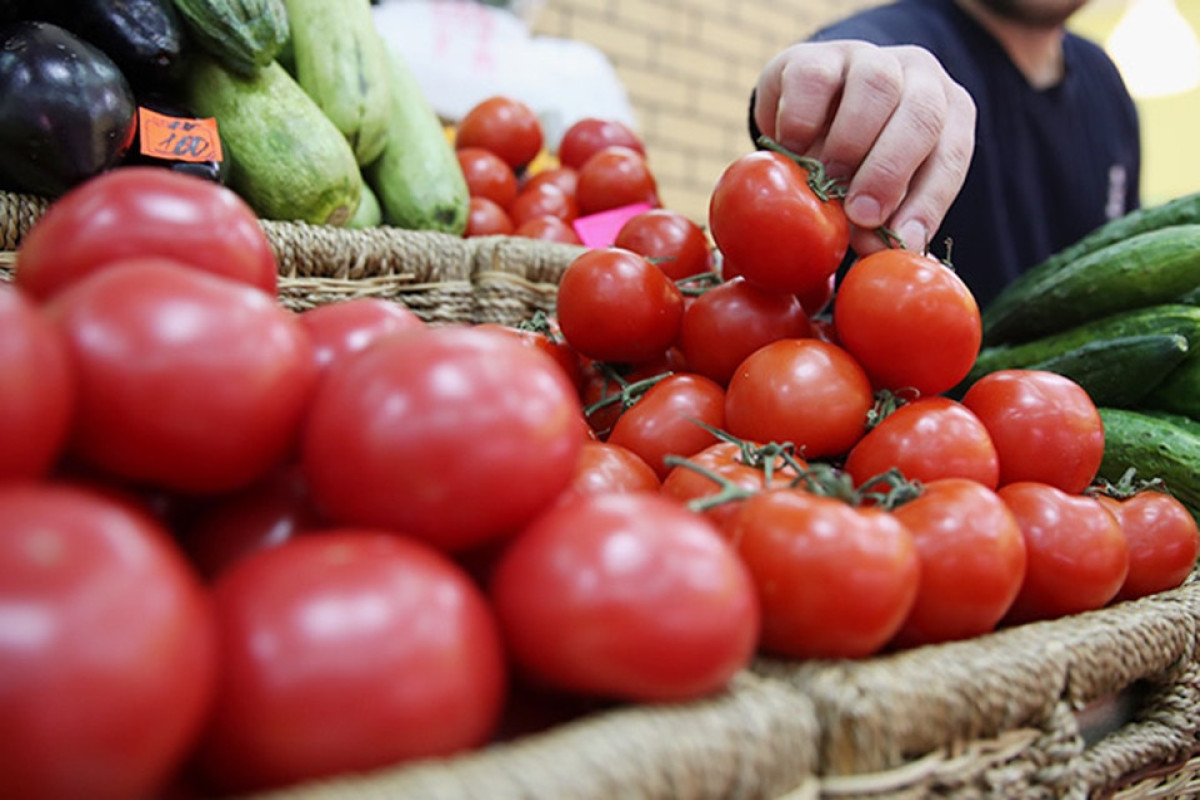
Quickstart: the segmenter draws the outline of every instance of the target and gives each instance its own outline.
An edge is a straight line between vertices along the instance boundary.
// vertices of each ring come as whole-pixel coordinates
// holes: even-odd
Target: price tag
[[[223,161],[223,155],[216,120],[212,118],[188,118],[165,115],[141,106],[138,110],[139,122],[140,150],[145,155],[161,159],[190,162]]]

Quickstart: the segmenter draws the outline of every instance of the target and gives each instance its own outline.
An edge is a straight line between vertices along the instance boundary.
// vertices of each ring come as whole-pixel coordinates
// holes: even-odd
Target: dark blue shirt
[[[1009,58],[999,43],[951,0],[899,0],[889,5],[870,9],[820,30],[813,40],[856,39],[881,44],[917,44],[931,51],[973,98],[977,107],[976,149],[963,188],[930,245],[936,255],[945,256],[944,240],[953,239],[951,259],[982,307],[1017,275],[1105,222],[1139,206],[1140,144],[1137,112],[1114,64],[1098,45],[1069,32],[1064,40],[1064,79],[1050,89],[1034,89]]]

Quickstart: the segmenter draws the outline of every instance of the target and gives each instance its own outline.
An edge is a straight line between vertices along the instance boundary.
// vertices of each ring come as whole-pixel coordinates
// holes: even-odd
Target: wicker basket
[[[793,662],[761,658],[720,695],[693,703],[609,708],[459,757],[421,762],[258,794],[255,800],[363,800],[407,798],[426,800],[614,800],[802,799],[879,800],[936,797],[995,798],[1200,798],[1200,580],[1195,575],[1186,585],[1159,595],[1068,618],[1016,627],[968,641],[931,646],[854,662]],[[553,305],[557,280],[580,248],[501,236],[470,240],[431,233],[394,230],[348,231],[291,223],[263,222],[280,261],[280,293],[284,304],[300,309],[351,297],[376,296],[397,299],[431,322],[518,321]],[[20,238],[46,207],[38,198],[0,194],[0,273],[11,271]]]

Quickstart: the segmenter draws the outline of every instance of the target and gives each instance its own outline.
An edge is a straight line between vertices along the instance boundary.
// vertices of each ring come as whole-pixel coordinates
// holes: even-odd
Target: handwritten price
[[[139,109],[140,151],[147,156],[169,160],[193,162],[222,161],[223,155],[216,120],[211,118],[184,118],[165,115],[143,107]]]

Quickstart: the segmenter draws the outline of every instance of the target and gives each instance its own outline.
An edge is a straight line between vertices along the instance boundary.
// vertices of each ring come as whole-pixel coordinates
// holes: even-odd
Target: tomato
[[[683,214],[669,209],[655,208],[633,216],[623,224],[614,240],[613,245],[642,255],[653,261],[671,280],[678,280],[711,270],[711,253],[707,238],[702,228]]]
[[[473,326],[479,329],[496,331],[514,338],[523,345],[541,351],[552,358],[559,366],[570,383],[578,390],[582,388],[584,377],[584,370],[581,357],[562,337],[555,322],[551,321],[549,330],[539,330],[515,327],[498,323],[480,323]]]
[[[600,248],[586,251],[571,262],[561,276],[557,293],[557,316],[564,336],[569,344],[584,356],[605,362],[643,362],[661,356],[675,341],[679,333],[683,312],[683,297],[677,286],[659,269],[640,255],[616,248]]]
[[[618,120],[587,117],[576,121],[569,126],[561,138],[557,153],[559,161],[565,166],[576,170],[582,167],[590,157],[603,148],[614,145],[625,146],[645,156],[645,147],[640,137],[628,126]]]
[[[295,539],[243,558],[220,577],[213,589],[223,658],[223,669],[213,713],[196,755],[203,779],[220,791],[252,790],[353,771],[376,768],[416,758],[448,755],[484,744],[497,725],[504,697],[506,670],[498,627],[482,593],[459,566],[429,547],[406,538],[372,530],[330,529]]]
[[[522,190],[507,208],[507,212],[514,225],[518,228],[533,219],[544,217],[555,217],[568,224],[572,223],[579,215],[579,209],[575,197],[567,194],[555,184],[546,182]]]
[[[211,606],[201,584],[161,526],[122,502],[84,489],[51,484],[0,487],[0,618],[5,621],[0,641],[0,796],[11,798],[83,798],[107,800],[152,796],[166,785],[192,747],[212,703],[218,658]]]
[[[56,200],[23,238],[14,279],[17,284],[41,301],[107,264],[135,257],[160,256],[249,284],[273,295],[277,287],[277,267],[273,249],[255,213],[236,192],[206,179],[151,166],[121,167],[87,180]]]
[[[44,307],[52,320],[66,334],[79,376],[76,419],[69,450],[82,461],[123,478],[186,493],[217,493],[246,486],[278,466],[289,455],[318,376],[312,343],[296,317],[261,290],[164,259],[150,258],[115,263],[63,290]]]
[[[572,226],[557,217],[549,216],[542,216],[528,219],[513,231],[514,236],[551,241],[567,244],[581,245],[582,241]]]
[[[980,311],[967,285],[949,268],[928,256],[901,249],[885,249],[858,259],[845,274],[834,299],[833,316],[839,342],[859,360],[877,387],[894,391],[914,390],[923,396],[937,395],[954,387],[968,374],[979,352],[982,335]]]
[[[415,312],[402,304],[378,297],[358,297],[316,306],[300,313],[299,320],[313,344],[315,360],[323,374],[334,364],[367,347],[380,337],[421,328],[426,324]]]
[[[485,99],[468,110],[457,125],[455,137],[455,149],[478,148],[488,150],[500,158],[514,170],[520,171],[537,156],[543,145],[544,135],[540,120],[528,105],[514,98],[496,95]]]
[[[828,308],[834,296],[837,276],[833,273],[825,282],[796,295],[809,318],[815,317]]]
[[[1026,576],[1019,593],[1005,619],[1013,623],[1052,618],[1101,608],[1111,601],[1122,587],[1130,566],[1129,547],[1118,518],[1095,497],[1068,493],[1052,485],[1031,481],[1020,481],[1001,486],[998,493],[1016,517],[1026,543],[1027,557]]]
[[[1143,490],[1121,500],[1101,495],[1097,497],[1117,516],[1129,547],[1130,559],[1129,572],[1115,600],[1128,600],[1180,586],[1195,567],[1200,548],[1200,536],[1195,519],[1181,502],[1165,491]]]
[[[564,166],[545,169],[528,176],[520,188],[531,189],[543,183],[551,183],[557,186],[567,195],[574,198],[576,191],[578,174],[575,169]]]
[[[808,173],[788,157],[771,151],[757,151],[738,158],[724,170],[711,194],[708,215],[710,233],[728,268],[762,289],[797,294],[806,292],[824,284],[840,265],[849,245],[849,225],[839,199],[823,200],[808,186]]]
[[[936,396],[921,398],[904,404],[883,418],[850,450],[845,463],[845,470],[859,487],[890,469],[896,468],[909,480],[927,482],[941,478],[969,478],[991,489],[997,488],[999,477],[999,458],[987,428],[967,407],[949,398]]]
[[[63,334],[48,320],[25,292],[8,284],[0,284],[0,383],[3,389],[0,393],[0,483],[8,480],[41,477],[49,473],[65,446],[75,407],[75,372]]]
[[[646,391],[637,402],[620,415],[607,441],[626,447],[641,457],[662,480],[672,468],[663,461],[666,455],[691,456],[715,442],[715,436],[697,423],[701,423],[718,430],[724,429],[724,391],[720,385],[704,376],[688,373],[676,373],[665,378]]]
[[[646,203],[653,207],[660,206],[656,180],[644,156],[634,149],[622,146],[607,146],[591,156],[578,170],[576,196],[580,215],[588,215],[623,206],[638,203]]]
[[[773,469],[769,480],[765,468],[745,462],[741,456],[742,448],[737,442],[719,441],[686,458],[689,464],[674,466],[662,481],[661,493],[681,503],[708,498],[722,491],[723,485],[689,466],[696,466],[747,492],[756,492],[771,486],[787,486],[798,476],[778,458],[772,463]],[[717,525],[722,532],[727,532],[743,501],[738,498],[707,507],[702,513]],[[798,461],[800,468],[806,467],[803,461]]]
[[[1069,378],[1051,372],[1035,370],[1002,370],[985,376],[974,383],[963,396],[962,403],[978,417],[989,431],[999,457],[1000,485],[1020,481],[1048,482],[1068,493],[1079,493],[1088,487],[1098,472],[1104,453],[1103,422],[1095,405],[1085,390]]]
[[[793,489],[770,489],[745,500],[727,532],[753,576],[762,608],[762,650],[789,658],[860,658],[876,653],[893,637],[912,608],[918,592],[919,556],[911,534],[895,516],[877,509],[856,508],[840,500]]]
[[[1024,538],[1015,516],[993,489],[967,478],[942,478],[928,481],[917,498],[901,505],[892,512],[913,535],[920,561],[920,579],[916,602],[894,640],[902,647],[969,638],[992,631],[1009,610],[1024,580],[1027,556]]]
[[[802,458],[810,459],[845,454],[866,432],[867,415],[875,401],[866,373],[846,351],[837,346],[814,339],[781,339],[759,348],[742,362],[727,385],[725,414],[727,430],[739,438],[759,442],[791,443]]]
[[[580,459],[575,468],[572,482],[566,491],[567,495],[580,494],[595,494],[609,492],[658,491],[661,484],[659,477],[646,461],[631,450],[615,443],[599,441],[586,441],[582,447]]]
[[[759,616],[752,583],[744,565],[710,522],[666,498],[650,493],[606,493],[586,495],[554,507],[524,530],[503,553],[492,576],[491,596],[508,648],[519,672],[533,683],[594,696],[644,702],[687,700],[723,689],[734,674],[747,665],[756,648]]]
[[[492,235],[508,235],[513,233],[515,229],[514,223],[505,209],[495,202],[485,197],[477,196],[469,199],[468,219],[466,228],[463,235],[469,237]]]
[[[709,289],[694,299],[684,313],[678,342],[691,369],[723,385],[728,383],[737,367],[759,347],[781,339],[797,339],[812,336],[809,321],[798,299],[793,295],[764,291],[737,277]]]
[[[516,175],[512,167],[497,155],[489,150],[478,147],[461,147],[456,150],[457,160],[465,178],[470,196],[486,198],[499,206],[503,209],[510,205],[517,195],[518,185]]]
[[[384,528],[406,533],[450,552],[510,536],[554,500],[569,482],[584,439],[578,393],[552,358],[503,333],[459,326],[429,327],[410,334],[383,339],[327,374],[314,400],[303,433],[301,461],[316,506],[336,524]]]

